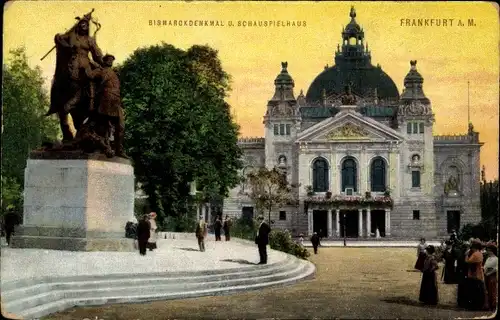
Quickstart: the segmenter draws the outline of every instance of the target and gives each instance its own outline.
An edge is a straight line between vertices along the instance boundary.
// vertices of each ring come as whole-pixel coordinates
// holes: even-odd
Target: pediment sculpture
[[[349,139],[356,138],[366,138],[368,137],[368,133],[361,127],[353,124],[354,123],[346,123],[346,124],[329,132],[326,137],[328,140],[332,140],[345,138]]]

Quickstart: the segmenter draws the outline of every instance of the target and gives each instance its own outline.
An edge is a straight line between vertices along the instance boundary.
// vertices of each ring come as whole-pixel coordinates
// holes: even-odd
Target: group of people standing
[[[230,230],[232,223],[229,217],[226,215],[224,222],[221,221],[221,217],[218,215],[213,225],[215,236],[215,241],[221,241],[221,230],[225,231],[224,232],[225,238],[226,241],[230,241]],[[208,233],[208,227],[204,219],[203,215],[200,215],[196,227],[195,234],[197,238],[200,251],[203,252],[205,251],[205,245],[204,241]]]
[[[154,212],[150,212],[152,213],[142,216],[138,223],[137,228],[137,238],[140,255],[145,255],[148,248],[150,252],[157,248],[157,233],[158,231],[156,221],[157,214]]]
[[[221,241],[221,230],[225,231],[224,232],[225,238],[226,241],[230,241],[230,230],[232,223],[228,216],[226,215],[225,219],[222,223],[220,216],[217,216],[216,220],[213,225],[215,236],[215,240],[217,241]]]
[[[457,303],[459,307],[471,310],[496,310],[497,300],[497,285],[498,251],[496,242],[492,241],[485,243],[475,238],[463,243],[458,241],[455,234],[452,234],[449,240],[444,243],[438,255],[434,246],[426,244],[425,239],[421,239],[417,252],[418,257],[414,268],[422,271],[422,278],[419,299],[422,303],[430,305],[437,305],[438,301],[437,271],[439,262],[444,261],[444,267],[440,278],[446,284],[457,284]]]

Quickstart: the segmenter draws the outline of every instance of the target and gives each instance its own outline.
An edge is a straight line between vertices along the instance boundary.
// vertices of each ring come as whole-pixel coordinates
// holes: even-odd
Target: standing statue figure
[[[350,84],[345,87],[345,92],[341,97],[342,106],[343,105],[355,105],[356,103],[356,99],[354,95],[352,93]]]
[[[89,33],[89,24],[92,18],[91,12],[78,19],[77,24],[64,34],[57,34],[55,37],[56,59],[56,69],[51,90],[51,94],[50,109],[46,115],[57,113],[59,117],[64,142],[70,142],[74,138],[69,126],[68,119],[68,113],[72,116],[74,127],[78,131],[83,122],[88,116],[89,111],[94,109],[94,86],[91,80],[91,72],[96,68],[103,64],[102,57],[102,53],[95,40]],[[89,58],[89,53],[91,53],[93,61]]]
[[[126,158],[123,147],[124,129],[124,115],[121,102],[120,93],[120,84],[118,76],[112,68],[115,57],[108,54],[103,57],[103,68],[99,68],[91,72],[90,77],[96,82],[97,88],[96,111],[91,113],[91,117],[95,116],[97,123],[97,133],[101,136],[107,139],[112,125],[114,149],[115,156]]]

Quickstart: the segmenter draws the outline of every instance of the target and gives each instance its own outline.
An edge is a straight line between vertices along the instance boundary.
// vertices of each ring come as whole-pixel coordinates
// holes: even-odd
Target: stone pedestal
[[[23,224],[17,229],[12,241],[12,248],[37,248],[76,251],[134,251],[133,239],[125,238],[125,222],[132,220],[134,215],[134,177],[133,168],[128,160],[120,158],[108,160],[96,155],[78,159],[32,159],[28,159],[25,174],[24,207]]]

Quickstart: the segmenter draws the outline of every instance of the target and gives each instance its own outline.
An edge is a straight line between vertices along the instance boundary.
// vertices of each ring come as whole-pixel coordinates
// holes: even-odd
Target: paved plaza
[[[455,286],[439,283],[439,291],[440,301],[438,307],[425,307],[418,304],[418,296],[421,274],[412,270],[416,257],[414,248],[320,248],[318,255],[312,255],[310,260],[316,264],[316,279],[303,281],[295,285],[282,288],[272,288],[224,296],[214,296],[190,299],[161,301],[139,304],[119,304],[96,307],[73,308],[48,317],[47,319],[113,319],[229,319],[259,319],[266,318],[297,319],[370,318],[377,319],[400,318],[409,319],[422,318],[431,319],[468,318],[488,315],[484,312],[473,312],[461,310],[455,307]]]
[[[248,244],[236,241],[227,242],[217,242],[210,240],[206,241],[206,252],[200,252],[193,234],[193,239],[171,240],[159,239],[158,245],[159,249],[154,251],[148,251],[146,256],[140,256],[138,252],[77,252],[37,249],[11,249],[7,247],[2,247],[1,279],[3,283],[8,281],[56,275],[60,277],[71,276],[114,274],[134,274],[156,272],[202,271],[209,269],[220,269],[241,268],[243,264],[239,264],[232,261],[247,261],[251,263],[257,263],[259,259],[257,248],[251,249]],[[269,252],[269,262],[285,259],[285,254],[274,250]],[[24,269],[19,272],[20,265]]]

